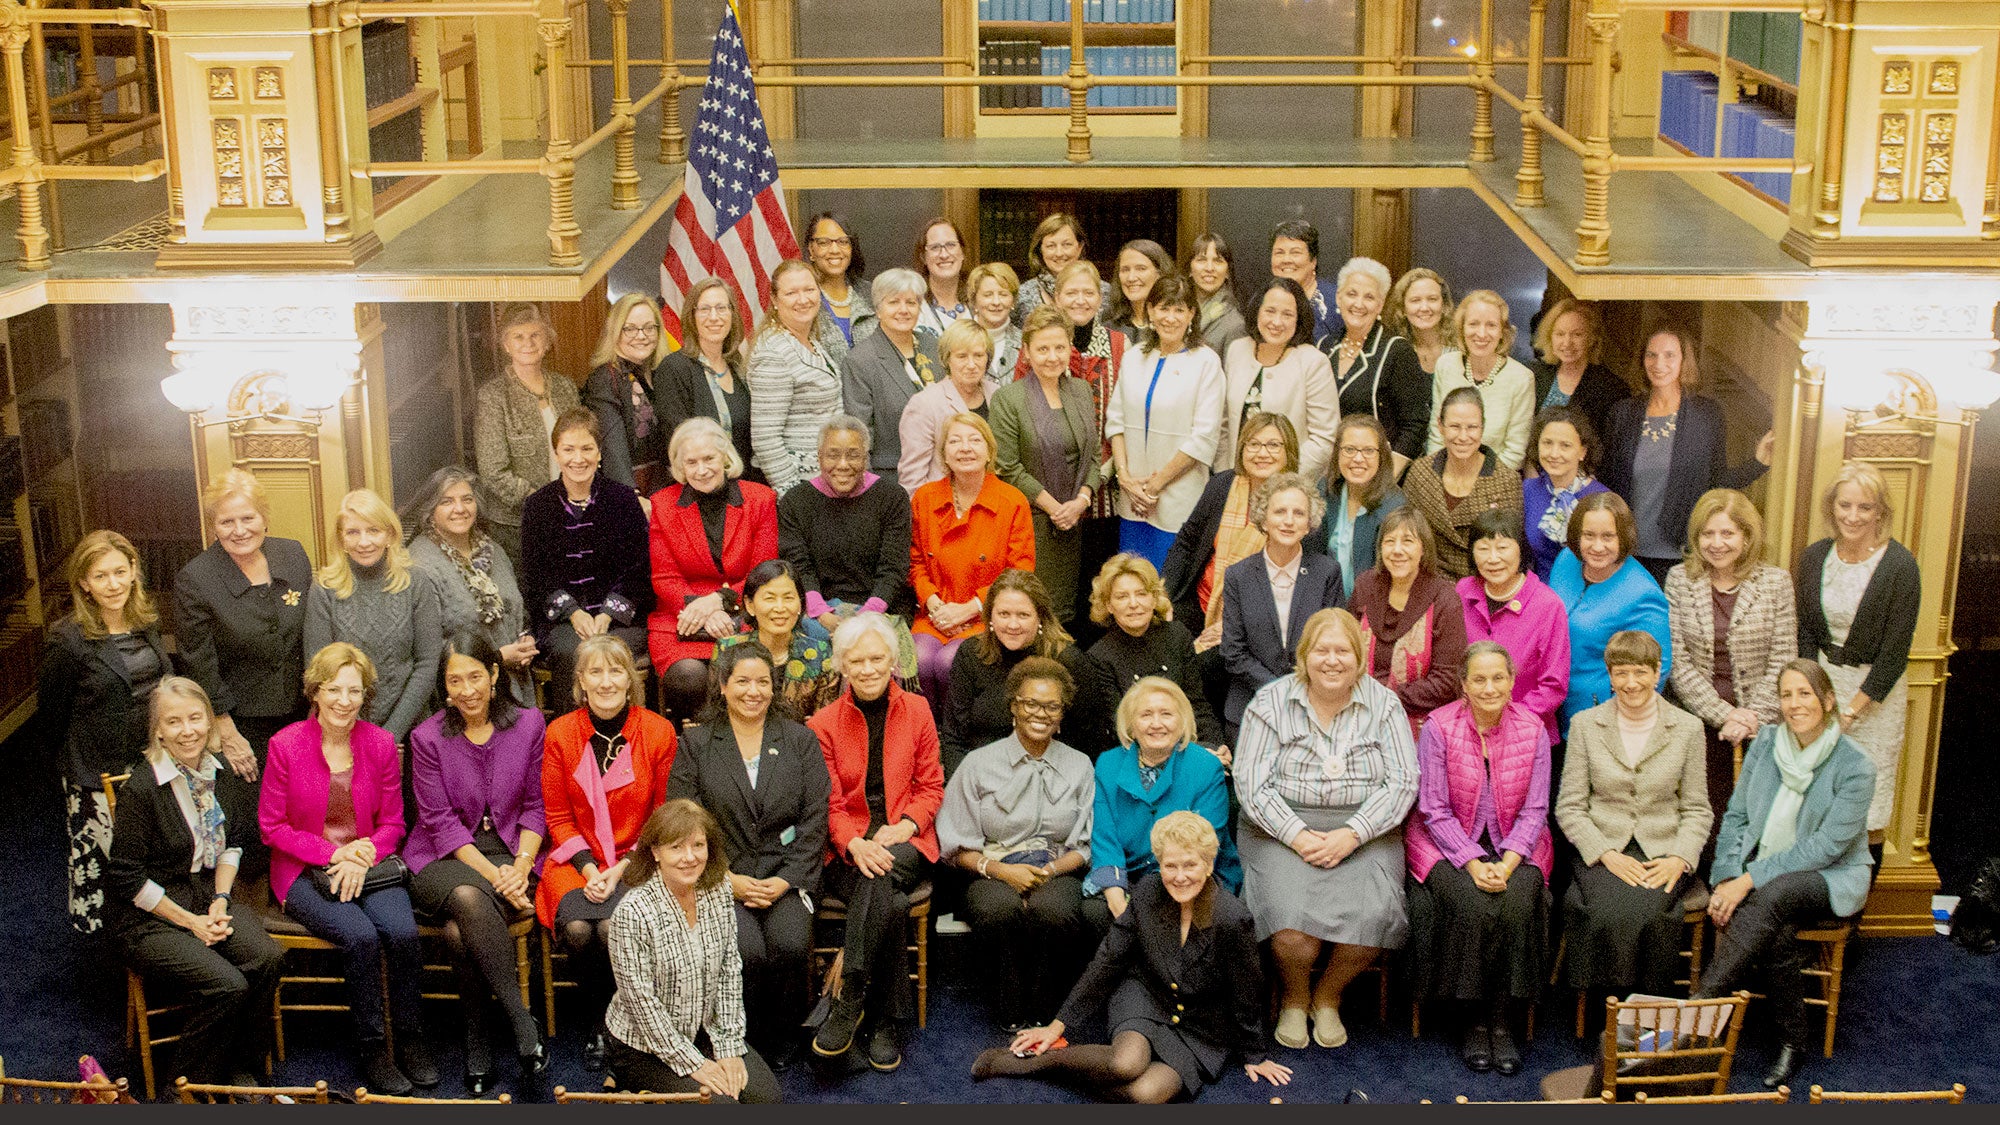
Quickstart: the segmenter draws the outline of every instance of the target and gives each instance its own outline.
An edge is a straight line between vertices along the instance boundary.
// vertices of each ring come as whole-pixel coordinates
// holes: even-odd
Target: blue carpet
[[[0,809],[0,948],[9,951],[0,962],[0,1053],[11,1076],[68,1078],[78,1054],[94,1053],[111,1073],[140,1086],[138,1056],[123,1045],[123,971],[112,947],[76,937],[66,925],[59,806],[53,788],[29,783]],[[1938,1087],[1964,1081],[1975,1100],[1992,1100],[2000,1088],[2000,1026],[1987,1016],[2000,1009],[1999,961],[1972,957],[1942,938],[1871,939],[1851,944],[1836,1059],[1812,1059],[1796,1084],[1858,1089]],[[1372,980],[1363,978],[1346,1008],[1351,1042],[1339,1050],[1278,1051],[1278,1059],[1295,1068],[1295,1081],[1276,1093],[1288,1102],[1336,1102],[1356,1088],[1378,1103],[1447,1100],[1460,1093],[1479,1100],[1534,1099],[1539,1074],[1591,1060],[1591,1052],[1571,1036],[1569,995],[1555,993],[1544,1003],[1524,1074],[1511,1078],[1472,1074],[1459,1061],[1440,1021],[1420,1041],[1409,1038],[1407,1002],[1394,996],[1388,1026],[1375,1021]],[[780,1074],[787,1100],[839,1102],[1074,1102],[1088,1099],[1051,1083],[1005,1079],[974,1085],[966,1072],[976,1051],[1006,1042],[983,1008],[966,938],[934,937],[930,1024],[911,1039],[900,1071],[830,1075],[804,1060]],[[357,1082],[344,1017],[304,1014],[287,1021],[291,1053],[276,1075],[279,1081],[306,1083],[321,1078],[348,1090]],[[564,1031],[553,1043],[552,1083],[594,1089],[598,1078],[581,1067],[577,1015],[564,1012]],[[1768,1060],[1768,1029],[1754,1017],[1739,1054],[1735,1089],[1752,1089]],[[1266,1084],[1253,1085],[1238,1071],[1200,1098],[1208,1103],[1265,1101],[1275,1094]],[[441,1096],[460,1095],[461,1056],[456,1043],[440,1043]],[[452,1028],[459,1016],[446,1007],[431,1012],[433,1028]],[[163,1090],[175,1071],[162,1059]]]

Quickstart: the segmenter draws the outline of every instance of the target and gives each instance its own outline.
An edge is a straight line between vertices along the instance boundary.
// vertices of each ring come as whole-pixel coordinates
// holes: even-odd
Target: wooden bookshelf
[[[1085,23],[1085,43],[1090,46],[1164,45],[1175,43],[1177,25],[1173,22],[1156,23]],[[980,21],[979,27],[982,38],[1036,38],[1054,45],[1065,45],[1070,42],[1071,24],[1067,21],[1052,22],[1032,21]]]

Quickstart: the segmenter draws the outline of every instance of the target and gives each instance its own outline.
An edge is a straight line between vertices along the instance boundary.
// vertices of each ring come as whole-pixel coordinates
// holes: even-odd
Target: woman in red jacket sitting
[[[1462,698],[1431,712],[1418,741],[1419,796],[1406,833],[1411,934],[1407,952],[1418,973],[1417,996],[1456,1000],[1467,1013],[1462,1058],[1472,1070],[1517,1074],[1523,1062],[1511,1029],[1515,1018],[1539,992],[1545,957],[1548,880],[1554,853],[1548,827],[1552,749],[1542,719],[1511,698],[1516,670],[1506,649],[1494,641],[1478,641],[1467,647],[1461,674]]]
[[[745,469],[733,444],[715,419],[695,417],[680,423],[669,442],[669,468],[676,483],[657,492],[651,500],[650,547],[653,586],[657,599],[649,621],[648,646],[653,668],[660,677],[662,710],[678,725],[690,719],[708,696],[707,662],[717,640],[737,634],[744,581],[755,565],[778,557],[776,496],[768,486],[739,479]]]
[[[934,822],[943,800],[944,784],[937,731],[928,703],[895,685],[896,629],[882,613],[861,613],[841,624],[832,637],[833,662],[846,679],[841,695],[810,718],[808,725],[818,735],[830,776],[829,855],[821,883],[826,896],[847,903],[842,991],[812,1043],[816,1054],[837,1058],[851,1047],[865,1018],[871,1025],[866,1054],[872,1067],[889,1072],[901,1064],[898,1028],[912,1013],[904,935],[910,895],[939,856]]]
[[[576,654],[574,694],[585,704],[549,723],[542,767],[542,781],[549,850],[535,898],[538,918],[563,943],[573,961],[585,1012],[593,1013],[594,1025],[584,1047],[584,1063],[591,1070],[603,1069],[606,1046],[601,1018],[613,991],[605,937],[607,923],[626,890],[623,880],[632,848],[649,814],[664,802],[677,741],[668,720],[643,707],[643,684],[628,646],[614,635],[598,634],[579,643]]]

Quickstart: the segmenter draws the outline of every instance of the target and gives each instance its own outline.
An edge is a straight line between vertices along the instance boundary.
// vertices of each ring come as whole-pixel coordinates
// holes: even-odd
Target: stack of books
[[[1047,73],[1046,48],[1036,39],[991,39],[980,43],[980,70],[983,75],[1038,75]],[[980,87],[980,108],[1036,108],[1049,104],[1064,105],[1060,98],[1053,103],[1045,102],[1045,87],[1018,85]]]
[[[1086,23],[1170,24],[1176,20],[1175,0],[1081,0]],[[978,19],[982,21],[1037,22],[1069,22],[1072,18],[1071,0],[978,0]]]
[[[1659,134],[1697,156],[1715,156],[1715,134],[1718,81],[1714,73],[1697,70],[1671,70],[1662,72],[1659,119]]]

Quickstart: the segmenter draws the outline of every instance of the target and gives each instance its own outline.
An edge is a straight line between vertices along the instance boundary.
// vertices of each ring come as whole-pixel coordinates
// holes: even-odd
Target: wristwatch
[[[233,906],[233,898],[229,892],[222,891],[218,891],[214,894],[212,899],[220,899]]]

